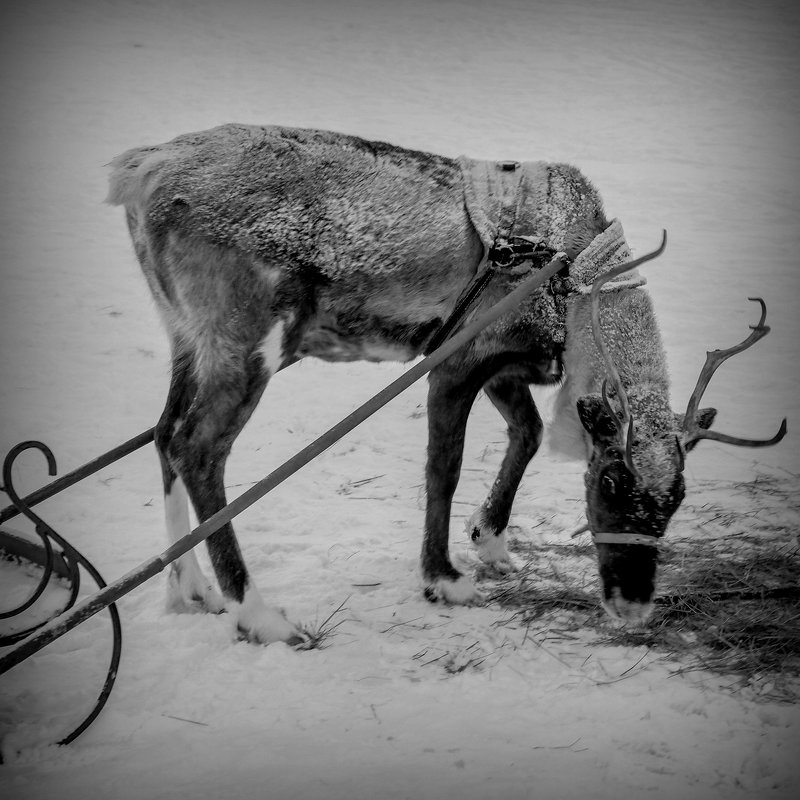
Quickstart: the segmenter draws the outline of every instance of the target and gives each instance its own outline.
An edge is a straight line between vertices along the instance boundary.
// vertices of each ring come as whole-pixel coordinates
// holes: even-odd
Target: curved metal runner
[[[90,561],[38,515],[32,511],[31,506],[41,502],[148,443],[154,438],[152,428],[23,499],[13,485],[12,467],[17,457],[27,450],[38,449],[46,458],[50,476],[57,474],[56,461],[51,449],[39,441],[25,441],[14,447],[6,456],[3,463],[3,488],[13,503],[0,512],[0,520],[5,521],[21,514],[32,520],[42,545],[0,527],[0,550],[13,559],[24,560],[43,568],[36,586],[27,599],[12,609],[0,611],[0,620],[17,617],[34,606],[44,593],[52,578],[59,578],[67,584],[69,594],[66,602],[58,614],[65,613],[73,607],[79,595],[81,583],[81,567],[90,576],[100,590],[107,584]],[[111,658],[102,689],[90,712],[76,728],[57,743],[68,744],[78,737],[97,717],[106,703],[114,684],[121,655],[122,639],[121,621],[116,605],[112,603],[108,607],[112,628],[113,641]],[[0,637],[0,647],[11,646],[25,639],[46,624],[47,620],[27,628]]]

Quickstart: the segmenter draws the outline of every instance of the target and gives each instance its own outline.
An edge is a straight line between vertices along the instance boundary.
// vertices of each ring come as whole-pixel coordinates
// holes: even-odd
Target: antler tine
[[[615,423],[616,428],[621,433],[624,429],[625,424],[624,413],[621,416],[612,406],[609,399],[607,387],[608,383],[608,379],[604,379],[601,386],[601,392],[603,403],[607,413]]]
[[[685,448],[683,443],[680,437],[676,434],[675,439],[677,448],[679,461],[678,466],[679,472],[683,472],[685,468]]]
[[[610,379],[622,408],[622,417],[612,410],[607,395],[606,382],[603,383],[603,397],[606,407],[616,421],[620,433],[624,436],[625,426],[630,418],[630,411],[627,397],[621,379],[603,339],[600,320],[599,297],[603,284],[647,261],[654,259],[664,251],[667,239],[667,234],[665,229],[662,234],[662,242],[658,248],[632,261],[624,262],[597,276],[592,285],[591,294],[591,321],[594,340],[606,367]]]
[[[785,436],[788,430],[787,423],[787,419],[783,418],[776,434],[769,439],[761,439],[757,440],[738,437],[733,436],[711,430],[706,430],[697,428],[692,431],[691,436],[684,440],[686,444],[703,439],[707,439],[733,445],[754,448],[771,446],[781,441]]]
[[[607,413],[614,422],[617,431],[623,438],[625,443],[624,462],[632,475],[638,479],[639,473],[634,464],[632,454],[633,430],[634,423],[632,415],[628,415],[626,424],[625,419],[613,408],[610,402],[607,391],[607,379],[603,379],[601,390],[603,403]]]
[[[597,276],[593,282],[592,287],[592,297],[599,293],[603,285],[610,280],[648,261],[656,258],[663,253],[666,246],[667,238],[667,234],[666,230],[662,230],[662,242],[656,249],[637,258],[631,261],[624,262]]]
[[[625,447],[624,462],[628,470],[637,480],[640,478],[640,474],[636,468],[633,460],[632,451],[632,446],[634,435],[634,421],[631,415],[628,420],[628,427],[627,434],[625,438]]]
[[[770,329],[765,323],[767,313],[765,301],[761,298],[749,297],[748,300],[760,303],[761,315],[758,324],[751,327],[751,334],[740,343],[725,350],[707,351],[706,360],[694,389],[690,397],[683,423],[685,434],[683,441],[684,446],[701,439],[708,439],[739,446],[754,447],[763,447],[775,444],[785,436],[787,429],[787,422],[784,418],[777,433],[772,438],[764,440],[755,440],[742,438],[700,428],[696,421],[696,414],[703,394],[715,372],[725,360],[749,348],[769,333]]]

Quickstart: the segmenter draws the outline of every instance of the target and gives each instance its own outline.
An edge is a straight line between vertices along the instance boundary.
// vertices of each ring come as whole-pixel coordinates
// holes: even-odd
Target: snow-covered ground
[[[748,295],[766,299],[772,335],[719,370],[703,401],[719,408],[719,430],[766,437],[788,416],[791,434],[779,447],[752,452],[704,442],[687,466],[687,503],[734,503],[726,488],[761,474],[796,487],[800,466],[792,430],[800,416],[797,387],[799,196],[797,143],[800,12],[795,2],[520,0],[217,2],[213,0],[32,0],[3,6],[0,30],[3,198],[0,202],[2,297],[0,454],[24,438],[45,440],[65,472],[155,423],[167,385],[167,344],[131,250],[121,212],[103,204],[107,161],[124,149],[232,120],[334,129],[454,156],[571,161],[595,181],[637,253],[655,246],[664,227],[671,237],[666,255],[646,268],[671,364],[674,407],[682,411],[707,350],[739,342],[758,315]],[[800,785],[800,713],[703,671],[675,675],[675,665],[645,648],[600,646],[582,637],[554,642],[546,630],[525,630],[507,610],[433,607],[422,599],[416,570],[422,519],[426,386],[421,382],[239,518],[238,529],[247,562],[263,590],[297,621],[321,621],[343,604],[327,648],[309,652],[236,643],[226,617],[166,615],[160,576],[121,600],[125,645],[117,685],[102,716],[69,748],[46,747],[78,722],[101,684],[111,640],[100,615],[0,679],[0,723],[7,727],[0,778],[2,798],[317,798],[794,797]],[[233,497],[406,369],[396,364],[335,366],[309,361],[279,373],[235,448],[226,480]],[[42,506],[40,511],[112,580],[164,549],[159,472],[149,446]],[[582,520],[581,466],[543,455],[530,466],[512,521],[520,538],[565,543]],[[463,520],[484,496],[503,452],[504,424],[482,398],[475,406],[453,524],[454,551],[464,554]],[[21,457],[13,478],[22,492],[47,480],[44,459],[34,451]],[[669,536],[692,535],[691,512],[677,517]],[[2,572],[0,594],[10,594],[12,579]]]

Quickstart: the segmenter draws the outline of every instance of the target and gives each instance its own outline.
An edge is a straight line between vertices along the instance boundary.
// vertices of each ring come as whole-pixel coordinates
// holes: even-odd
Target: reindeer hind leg
[[[235,358],[203,360],[204,368],[195,374],[197,388],[183,418],[183,424],[175,430],[168,447],[169,459],[185,487],[199,520],[205,521],[226,505],[224,486],[225,463],[235,439],[249,418],[280,358],[275,353],[281,340],[282,325],[280,321],[266,337],[263,345]],[[250,641],[266,644],[276,641],[298,644],[304,641],[303,635],[277,608],[266,605],[248,574],[231,523],[226,523],[205,540],[227,611],[233,615],[238,635]],[[266,363],[268,354],[273,355],[273,364]]]
[[[184,423],[186,412],[192,401],[196,387],[192,375],[191,357],[176,352],[173,358],[171,382],[164,410],[156,427],[155,442],[162,470],[165,518],[169,543],[173,544],[190,532],[189,503],[186,487],[174,468],[168,455],[172,438]],[[167,582],[166,610],[176,613],[208,612],[218,614],[225,610],[224,600],[201,569],[195,551],[191,550],[170,564]]]

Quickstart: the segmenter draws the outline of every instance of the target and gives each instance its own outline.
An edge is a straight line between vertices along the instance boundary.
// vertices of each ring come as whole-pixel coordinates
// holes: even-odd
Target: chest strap
[[[485,265],[475,276],[458,298],[454,308],[430,340],[423,352],[426,357],[440,347],[449,337],[487,287],[498,272],[510,274],[524,274],[532,269],[531,261],[540,261],[543,266],[552,259],[557,252],[531,237],[513,236],[519,205],[522,174],[521,163],[514,161],[497,162],[498,178],[498,192],[500,205],[497,234],[484,259]]]

